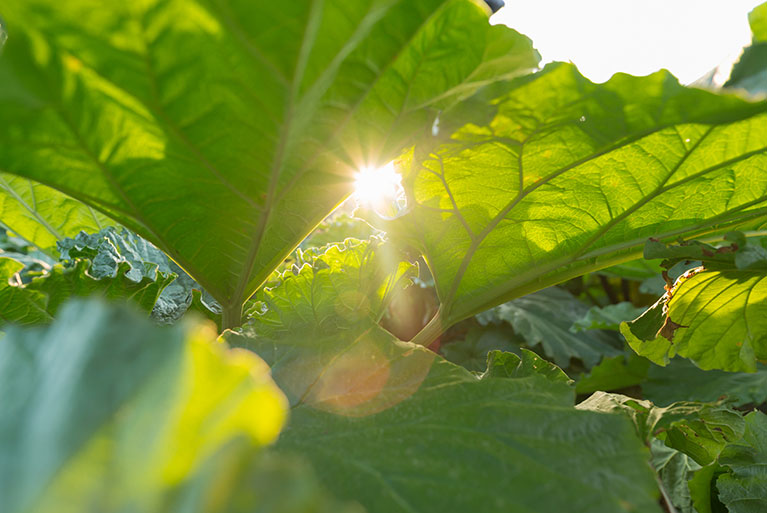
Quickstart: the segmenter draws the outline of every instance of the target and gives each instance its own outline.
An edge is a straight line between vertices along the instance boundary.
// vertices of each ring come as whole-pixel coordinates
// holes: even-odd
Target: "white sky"
[[[750,42],[751,34],[746,14],[764,0],[506,0],[506,6],[493,16],[492,23],[503,23],[530,37],[543,58],[542,63],[553,61],[573,61],[582,73],[593,81],[602,82],[618,71],[638,75],[645,75],[663,68],[670,70],[683,83],[690,83],[717,66],[737,58],[741,48]]]

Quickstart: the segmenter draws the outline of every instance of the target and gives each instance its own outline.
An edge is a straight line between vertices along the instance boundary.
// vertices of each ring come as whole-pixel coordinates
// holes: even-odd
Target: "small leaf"
[[[535,375],[540,375],[551,381],[572,384],[573,382],[559,367],[541,358],[530,350],[520,349],[521,356],[511,353],[497,351],[491,351],[487,358],[487,369],[480,379],[495,378],[522,378]]]

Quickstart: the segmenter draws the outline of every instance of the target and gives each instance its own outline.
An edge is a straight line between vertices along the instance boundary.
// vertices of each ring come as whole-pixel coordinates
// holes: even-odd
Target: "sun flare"
[[[355,177],[355,191],[354,196],[359,204],[372,209],[381,216],[385,218],[394,218],[404,209],[406,201],[404,190],[402,186],[402,177],[396,170],[393,161],[379,168],[371,167],[362,167]]]

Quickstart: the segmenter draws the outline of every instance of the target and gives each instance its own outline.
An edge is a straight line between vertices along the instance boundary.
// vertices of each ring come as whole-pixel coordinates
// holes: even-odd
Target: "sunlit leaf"
[[[354,173],[363,165],[383,165],[431,128],[437,112],[468,96],[488,81],[523,74],[537,65],[538,58],[528,39],[503,26],[490,26],[486,7],[472,0],[276,2],[184,0],[108,3],[92,0],[7,0],[2,6],[10,37],[0,60],[0,170],[47,184],[107,214],[162,248],[224,306],[225,325],[239,324],[241,305],[314,227],[352,191]]]
[[[737,440],[743,435],[744,421],[740,414],[735,411],[716,403],[709,404],[688,402],[675,403],[667,407],[659,407],[646,400],[640,400],[621,395],[602,392],[597,392],[576,407],[583,410],[620,413],[632,419],[639,437],[648,444],[654,436],[663,441],[668,446],[688,455],[701,465],[706,465],[714,462],[724,446]]]
[[[465,112],[444,114],[445,133],[418,145],[412,154],[400,160],[408,193],[409,214],[380,226],[422,250],[431,268],[442,305],[439,317],[421,338],[424,343],[448,325],[493,306],[578,275],[638,257],[647,238],[671,239],[680,235],[706,232],[767,215],[767,116],[767,102],[749,104],[740,98],[683,87],[665,71],[642,78],[619,74],[604,84],[589,83],[572,65],[557,64],[529,77],[484,92],[484,101],[475,100],[471,121],[463,125]]]
[[[376,290],[370,279],[375,274],[358,272],[358,267],[339,265],[355,247],[333,247],[323,255],[324,266],[304,267],[297,275],[287,274],[282,285],[265,291],[276,312],[267,311],[238,333],[226,332],[224,338],[232,345],[249,348],[266,360],[277,383],[287,395],[292,408],[291,421],[276,445],[278,451],[304,453],[312,462],[329,490],[341,499],[357,499],[371,512],[471,511],[480,503],[484,512],[504,512],[517,510],[594,512],[657,511],[657,492],[647,460],[649,456],[624,418],[575,410],[573,389],[562,370],[527,351],[521,357],[501,352],[491,352],[488,369],[482,378],[417,345],[400,341],[374,323],[375,314],[347,316],[348,308],[338,298],[338,290]]]
[[[663,265],[672,266],[677,259],[700,258],[704,265],[689,271],[676,280],[673,286],[656,304],[635,320],[621,325],[621,332],[635,351],[660,365],[666,365],[671,357],[678,354],[690,359],[703,369],[755,372],[757,360],[767,360],[767,249],[757,244],[749,244],[741,234],[735,233],[727,236],[737,241],[717,247],[693,242],[686,245],[672,246],[664,250],[661,243],[649,253],[650,257],[666,257]]]
[[[0,224],[52,256],[56,257],[56,242],[66,237],[72,237],[81,231],[93,232],[116,223],[101,213],[54,189],[27,179],[5,173],[0,173]]]

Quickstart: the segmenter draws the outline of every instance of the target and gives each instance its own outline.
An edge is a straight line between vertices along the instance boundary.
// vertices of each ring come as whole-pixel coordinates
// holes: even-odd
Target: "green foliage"
[[[767,2],[758,6],[751,11],[748,16],[753,35],[753,40],[756,42],[767,42]]]
[[[630,418],[634,423],[638,437],[649,444],[654,436],[663,441],[667,446],[685,453],[702,466],[712,463],[726,444],[739,439],[744,433],[744,422],[740,414],[716,403],[675,403],[667,407],[658,407],[648,401],[638,400],[617,394],[597,392],[576,407],[580,409],[591,411],[620,413]]]
[[[5,173],[0,173],[0,222],[6,229],[18,234],[22,234],[29,243],[43,250],[50,256],[56,256],[56,242],[62,238],[75,236],[80,231],[95,232],[106,226],[116,224],[111,219],[70,197],[56,190],[33,181]]]
[[[560,366],[567,366],[572,358],[580,359],[589,367],[596,365],[603,356],[614,356],[620,353],[615,339],[608,334],[598,332],[584,333],[574,333],[570,329],[574,323],[586,315],[588,307],[579,301],[566,291],[559,288],[550,288],[511,301],[479,314],[477,318],[481,324],[497,324],[503,322],[509,323],[517,334],[525,339],[530,346],[541,345],[544,353]]]
[[[618,330],[620,323],[629,319],[634,319],[646,310],[640,307],[636,307],[629,302],[620,302],[622,303],[608,305],[604,307],[591,307],[584,316],[573,323],[571,330],[576,332],[580,331],[597,329],[612,330]]]
[[[380,320],[393,294],[398,290],[409,285],[417,270],[415,265],[402,261],[396,249],[379,238],[374,237],[367,241],[348,239],[342,243],[298,252],[293,267],[280,275],[276,285],[262,290],[256,297],[256,302],[249,311],[251,322],[259,334],[270,335],[308,330],[319,334],[338,329],[344,329],[366,321],[376,322]]]
[[[158,279],[158,272],[167,275],[174,274],[175,278],[162,291],[156,301],[151,306],[152,317],[160,323],[170,323],[177,320],[190,308],[220,324],[220,305],[193,279],[164,253],[147,241],[123,228],[120,232],[110,227],[93,234],[79,232],[76,237],[62,239],[57,244],[61,260],[87,259],[92,262],[89,274],[98,279],[105,277],[114,277],[119,266],[126,262],[129,267],[125,275],[135,281]],[[199,291],[199,297],[195,296],[194,291]]]
[[[719,457],[719,464],[728,471],[716,480],[720,500],[726,505],[730,513],[753,513],[767,509],[767,416],[761,412],[755,411],[745,417],[746,430],[742,440],[726,446]]]
[[[646,379],[641,385],[644,397],[663,407],[676,401],[689,401],[712,402],[722,399],[735,406],[750,404],[758,405],[767,402],[767,366],[758,363],[756,373],[726,372],[716,370],[704,371],[688,361],[676,358],[667,367],[650,366]]]
[[[99,295],[109,299],[130,300],[147,313],[151,312],[164,288],[174,280],[173,276],[157,272],[154,279],[144,277],[135,282],[129,275],[131,268],[128,263],[121,263],[114,271],[113,275],[96,278],[89,272],[91,263],[86,260],[79,260],[72,267],[66,268],[60,264],[53,266],[49,273],[33,279],[28,284],[22,284],[13,277],[25,266],[21,262],[0,256],[0,319],[2,323],[27,324],[38,324],[50,322],[64,303],[71,298]]]
[[[642,384],[644,392],[644,386],[651,363],[646,359],[633,354],[624,355],[605,358],[586,375],[581,377],[577,382],[576,389],[579,394],[585,394],[600,391],[613,391]]]
[[[255,454],[258,448],[275,440],[286,415],[284,398],[269,377],[267,368],[256,356],[214,345],[209,326],[191,325],[160,329],[126,310],[107,308],[97,302],[70,303],[49,328],[9,329],[0,344],[0,443],[0,509],[9,513],[28,511],[191,511],[233,511],[222,507],[218,486],[226,485],[222,477],[236,472],[243,461],[238,454]]]
[[[473,326],[461,340],[453,341],[442,346],[440,352],[447,360],[462,366],[470,371],[480,373],[484,371],[487,365],[488,354],[492,351],[497,350],[506,353],[521,353],[520,345],[512,331],[502,326],[493,326],[481,327]]]
[[[652,465],[658,473],[663,488],[670,498],[674,507],[681,513],[700,513],[695,511],[688,482],[701,467],[693,459],[681,452],[666,446],[659,440],[655,439],[651,443]]]
[[[767,158],[767,103],[750,104],[736,98],[683,87],[665,72],[639,78],[618,74],[604,84],[592,84],[569,65],[549,65],[541,72],[486,91],[482,107],[471,110],[473,118],[466,124],[464,111],[446,112],[441,126],[455,127],[422,144],[399,163],[405,172],[410,213],[381,227],[406,239],[423,251],[434,275],[442,306],[440,320],[443,327],[493,306],[576,275],[635,258],[648,236],[666,240],[682,233],[703,233],[765,215],[767,183],[756,174]]]
[[[0,58],[0,318],[0,507],[3,512],[92,511],[267,513],[481,511],[659,512],[659,484],[666,509],[700,513],[764,509],[764,415],[742,416],[727,405],[764,402],[761,361],[767,359],[766,246],[733,232],[723,246],[709,243],[730,229],[764,230],[767,211],[767,102],[680,86],[667,72],[592,84],[568,64],[552,64],[532,74],[540,59],[527,38],[506,27],[489,25],[485,4],[474,0],[402,0],[259,2],[240,0],[152,0],[106,4],[92,0],[7,0],[0,6],[11,37]],[[384,218],[362,208],[366,221],[333,212],[352,193],[357,172],[395,161],[407,200]],[[754,38],[727,84],[754,93],[764,86],[763,5],[750,16]],[[619,327],[639,355],[627,353],[614,329],[648,302],[641,292],[659,286],[664,297],[636,320]],[[134,302],[151,320],[99,303],[65,303],[69,298],[93,295]],[[412,317],[425,325],[410,343],[396,327],[408,299],[421,302]],[[705,368],[758,371],[750,376],[707,371],[667,361],[677,353]],[[639,261],[641,246],[662,264]],[[215,323],[181,319],[188,310]],[[594,270],[592,278],[551,287]],[[576,386],[557,364],[581,376]],[[596,393],[575,407],[576,393]],[[702,266],[670,283],[696,261]],[[619,389],[640,399],[603,392]],[[217,344],[212,326],[225,329]]]
[[[528,39],[507,28],[487,24],[485,10],[470,0],[430,0],[416,3],[379,1],[354,3],[338,0],[311,5],[307,2],[271,3],[229,2],[224,6],[204,1],[155,1],[107,7],[93,0],[62,2],[15,0],[2,4],[11,35],[0,64],[0,169],[50,185],[107,214],[162,248],[237,318],[227,324],[239,323],[239,308],[271,272],[326,215],[351,192],[354,172],[362,165],[385,164],[430,127],[437,112],[466,97],[488,81],[528,72],[539,60]]]
[[[378,286],[371,280],[375,273],[359,272],[359,255],[366,255],[365,243],[346,241],[345,246],[331,246],[313,266],[304,265],[297,274],[285,272],[283,284],[265,291],[270,305],[264,318],[254,318],[254,324],[237,333],[226,332],[228,343],[255,351],[270,365],[274,379],[289,398],[292,410],[290,424],[277,443],[276,450],[305,454],[322,473],[323,483],[340,498],[357,498],[370,512],[417,511],[466,511],[490,494],[495,499],[482,502],[486,511],[539,508],[544,511],[614,511],[618,509],[656,511],[653,482],[645,461],[647,457],[628,424],[618,417],[574,410],[574,392],[566,375],[557,367],[524,349],[521,358],[509,353],[491,352],[486,371],[481,378],[417,345],[399,341],[374,323],[379,314],[376,308],[348,308],[338,301],[338,290],[380,290],[380,285],[390,282],[399,266],[392,266],[390,274],[378,273]],[[501,490],[495,485],[498,475],[510,476]]]
[[[702,368],[755,372],[757,360],[767,360],[767,250],[760,245],[751,243],[739,232],[726,235],[731,243],[717,247],[694,241],[666,247],[657,241],[649,241],[645,251],[646,258],[664,258],[662,265],[668,268],[683,260],[701,260],[704,266],[686,272],[656,304],[635,320],[621,325],[621,331],[636,352],[663,366],[676,354],[689,358]]]

